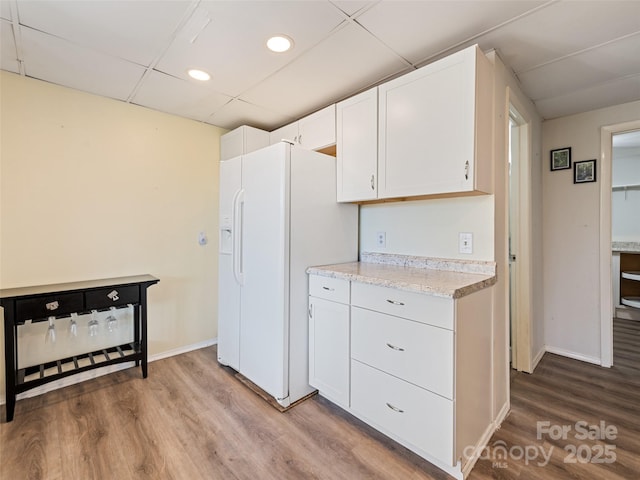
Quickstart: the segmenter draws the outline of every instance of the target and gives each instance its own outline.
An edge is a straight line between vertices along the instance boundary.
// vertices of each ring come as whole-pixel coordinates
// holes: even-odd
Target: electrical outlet
[[[473,254],[473,234],[466,232],[459,232],[459,253],[468,254]]]
[[[376,245],[381,248],[386,248],[386,232],[377,232],[376,235]]]

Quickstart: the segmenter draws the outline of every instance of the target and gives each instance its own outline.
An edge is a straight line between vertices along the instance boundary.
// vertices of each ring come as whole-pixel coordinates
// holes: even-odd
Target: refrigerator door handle
[[[233,201],[233,229],[235,233],[233,241],[233,272],[237,283],[243,286],[242,263],[242,242],[243,232],[242,227],[243,219],[244,197],[244,189],[240,189],[235,195]]]

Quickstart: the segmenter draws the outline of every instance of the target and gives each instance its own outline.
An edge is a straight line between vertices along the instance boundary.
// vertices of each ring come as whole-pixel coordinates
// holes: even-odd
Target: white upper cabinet
[[[285,139],[290,140],[309,150],[318,150],[336,143],[336,132],[335,103],[319,111],[309,115],[297,121],[273,131],[270,134],[270,143],[273,144]]]
[[[284,140],[292,141],[297,143],[298,137],[298,123],[297,121],[279,128],[271,132],[270,133],[270,144],[274,144]]]
[[[378,198],[386,198],[471,192],[475,191],[488,193],[492,192],[492,132],[493,76],[491,64],[477,47],[473,46],[379,86]]]
[[[336,104],[337,201],[342,202],[372,200],[377,198],[377,181],[378,167],[377,154],[378,144],[377,140],[378,126],[378,93],[376,87]]]
[[[269,145],[269,132],[245,125],[237,128],[221,136],[220,141],[220,160],[223,161],[260,149]]]

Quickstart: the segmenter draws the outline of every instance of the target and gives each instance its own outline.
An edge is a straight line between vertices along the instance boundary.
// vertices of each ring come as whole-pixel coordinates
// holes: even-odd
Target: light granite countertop
[[[451,298],[459,298],[495,284],[497,280],[494,262],[478,262],[462,260],[429,258],[398,255],[372,254],[362,253],[360,259],[364,261],[313,267],[308,268],[306,273],[394,288],[407,291],[422,293]]]
[[[631,253],[640,253],[640,242],[636,242],[630,241],[621,242],[613,241],[612,244],[612,252]]]

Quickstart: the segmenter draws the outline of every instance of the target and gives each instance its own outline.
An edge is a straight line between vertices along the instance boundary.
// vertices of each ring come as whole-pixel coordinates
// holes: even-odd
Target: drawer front
[[[355,359],[440,395],[453,399],[454,375],[453,371],[454,357],[454,339],[452,331],[356,307],[352,307],[351,316],[351,356]]]
[[[351,303],[356,306],[385,313],[452,330],[454,329],[454,303],[453,299],[383,287],[375,285],[353,282],[351,290]]]
[[[19,300],[16,301],[16,318],[19,323],[29,320],[41,320],[51,316],[61,316],[76,312],[81,313],[84,309],[84,298],[82,292],[70,293],[55,295]]]
[[[129,304],[135,304],[139,302],[139,288],[136,284],[132,286],[129,286],[113,288],[108,288],[89,291],[85,292],[86,298],[86,309],[100,309],[115,306],[121,306]]]
[[[350,282],[346,280],[316,275],[309,275],[309,295],[337,302],[348,304],[350,299]]]
[[[453,432],[454,426],[453,411],[453,402],[352,359],[352,370],[351,407],[357,414],[384,433],[394,435],[446,463],[453,466]]]

